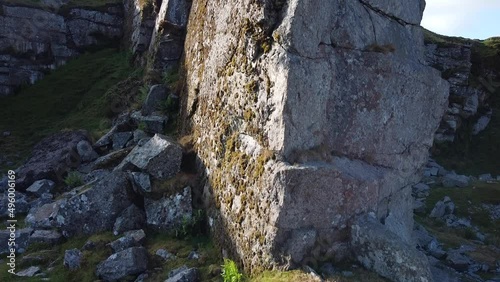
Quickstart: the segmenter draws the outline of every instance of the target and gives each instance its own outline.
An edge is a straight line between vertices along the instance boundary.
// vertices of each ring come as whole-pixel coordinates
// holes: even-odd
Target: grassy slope
[[[434,153],[437,161],[449,169],[453,169],[460,173],[467,174],[476,175],[484,173],[491,173],[496,175],[500,175],[500,88],[497,88],[495,92],[490,95],[488,102],[493,110],[492,119],[486,130],[475,136],[471,136],[470,131],[473,125],[472,121],[462,127],[466,129],[461,131],[453,144],[438,144]],[[435,43],[441,46],[446,46],[452,44],[472,44],[472,59],[473,63],[471,81],[471,85],[479,85],[478,78],[482,69],[490,69],[500,73],[500,38],[497,37],[488,39],[483,41],[467,39],[459,37],[449,37],[436,34],[429,31],[425,31],[425,41],[428,43]]]
[[[135,70],[130,66],[128,55],[124,53],[117,53],[113,48],[93,53],[85,54],[63,66],[59,68],[34,85],[22,89],[18,95],[0,98],[0,104],[4,107],[0,113],[0,132],[9,131],[13,134],[8,137],[0,137],[0,152],[16,162],[15,167],[29,154],[33,145],[47,135],[65,129],[85,129],[97,136],[105,131],[109,125],[106,115],[109,106],[105,97],[107,90],[130,75]],[[0,171],[7,169],[3,166]]]

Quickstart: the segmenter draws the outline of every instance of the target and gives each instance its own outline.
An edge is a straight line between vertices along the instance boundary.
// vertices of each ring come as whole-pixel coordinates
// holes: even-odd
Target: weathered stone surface
[[[107,281],[115,281],[125,277],[129,275],[135,275],[139,274],[143,272],[147,269],[148,259],[148,254],[146,249],[142,247],[133,247],[114,254],[109,257],[104,261],[97,266],[96,275],[101,278]]]
[[[179,227],[182,223],[184,219],[190,220],[192,216],[192,207],[191,188],[189,187],[185,187],[182,193],[176,194],[169,197],[165,197],[158,200],[148,198],[144,198],[147,222],[150,227],[161,230],[169,231],[173,231],[173,228]]]
[[[132,117],[135,122],[139,125],[141,125],[141,124],[145,126],[145,131],[152,134],[162,134],[164,131],[166,124],[168,120],[168,117],[155,114],[145,116],[139,111],[136,112],[132,113]]]
[[[376,221],[376,219],[368,216],[361,219],[352,225],[352,242],[356,259],[363,264],[366,268],[374,270],[381,275],[388,278],[393,281],[416,281],[420,282],[433,281],[428,262],[424,254],[417,251],[413,246],[405,244],[399,240],[397,235],[389,231],[381,224]],[[398,268],[398,272],[393,270]]]
[[[34,229],[29,228],[17,229],[14,234],[15,238],[15,245],[16,253],[20,254],[24,253],[29,245],[29,238]],[[8,230],[0,230],[0,254],[2,255],[10,252],[10,247],[8,244],[12,233]]]
[[[115,235],[122,233],[126,231],[135,230],[142,228],[145,224],[146,220],[146,216],[144,211],[138,208],[136,205],[132,204],[132,205],[125,209],[116,220],[114,224],[113,231]]]
[[[149,175],[150,174],[138,172],[132,172],[129,174],[131,181],[132,185],[134,189],[137,193],[143,194],[151,192],[151,183]]]
[[[16,201],[15,204],[16,211],[15,209],[16,214],[24,214],[28,212],[30,208],[30,203],[28,203],[28,197],[24,194],[19,192],[15,192],[15,197]],[[0,195],[0,216],[5,217],[9,215],[8,205],[9,201],[8,195],[5,193],[1,194]]]
[[[55,184],[53,181],[45,179],[41,179],[43,180],[38,180],[34,182],[31,186],[26,189],[26,191],[38,197],[45,193],[50,193],[55,186]]]
[[[164,249],[159,249],[155,252],[155,256],[156,255],[160,257],[165,261],[167,261],[171,260],[176,259],[176,256]]]
[[[444,187],[450,188],[453,187],[465,187],[469,185],[470,179],[468,176],[462,175],[458,175],[453,173],[449,173],[443,177],[442,183]]]
[[[105,168],[110,168],[115,166],[121,163],[122,160],[129,154],[132,149],[133,148],[126,148],[124,149],[115,151],[108,154],[100,157],[93,162],[92,167],[93,170]]]
[[[109,242],[109,246],[113,249],[114,253],[122,251],[129,248],[139,246],[139,244],[133,237],[127,236],[123,236],[125,237],[120,237],[120,238],[110,243]]]
[[[133,133],[131,132],[117,132],[119,133],[114,133],[112,136],[113,150],[117,150],[122,149],[126,146],[127,142],[132,139],[133,135]]]
[[[473,135],[477,135],[478,134],[486,129],[491,120],[492,111],[491,111],[485,115],[481,116],[476,122],[473,127],[472,132]]]
[[[167,1],[162,1],[155,23],[149,47],[149,53],[154,59],[153,64],[153,68],[158,69],[171,69],[176,67],[183,53],[185,33],[185,29],[187,25],[189,13],[191,5],[191,1],[181,0],[169,0]]]
[[[333,256],[339,254],[329,249],[348,247],[348,239],[345,235],[356,215],[374,211],[379,220],[386,222],[386,227],[395,233],[395,239],[410,242],[412,224],[411,184],[418,183],[416,173],[425,163],[436,130],[447,105],[448,83],[441,79],[439,73],[424,64],[422,35],[418,23],[422,15],[423,1],[347,1],[291,0],[284,5],[271,1],[264,1],[263,5],[246,5],[240,0],[225,1],[223,5],[212,1],[203,0],[193,2],[185,45],[186,85],[182,103],[184,126],[193,135],[194,148],[206,169],[208,182],[205,192],[206,199],[216,207],[209,211],[217,238],[228,238],[220,243],[241,259],[246,269],[295,264],[283,258],[293,253],[295,258],[308,258],[312,250],[306,243],[303,250],[295,250],[290,235],[301,230],[316,229],[315,244],[327,240],[329,244],[319,245],[321,250]],[[260,150],[247,150],[251,138]]]
[[[142,146],[136,146],[116,169],[120,169],[127,168],[128,164],[131,164],[139,169],[148,173],[153,177],[159,179],[167,179],[172,177],[177,174],[180,170],[182,155],[182,148],[176,143],[164,136],[156,134],[154,137]]]
[[[449,197],[445,197],[442,201],[438,201],[431,212],[429,216],[432,218],[442,218],[443,216],[453,214],[455,208],[455,204],[453,203]]]
[[[140,229],[141,230],[136,230],[128,231],[124,233],[124,236],[126,236],[134,238],[134,240],[140,244],[142,244],[144,241],[146,237],[144,230]]]
[[[99,157],[99,156],[94,150],[90,142],[86,140],[83,140],[77,143],[77,151],[79,155],[81,158],[82,162],[88,162],[93,161]]]
[[[457,252],[451,252],[447,255],[446,260],[446,262],[448,265],[456,270],[460,271],[464,271],[468,269],[469,265],[471,264],[471,260],[466,256]]]
[[[94,183],[88,184],[74,190],[76,193],[68,195],[68,198],[62,198],[54,203],[45,205],[31,212],[27,217],[26,221],[33,226],[42,228],[59,227],[64,236],[71,236],[77,234],[92,234],[107,230],[112,230],[114,223],[121,212],[132,204],[127,191],[129,187],[126,174],[121,172],[113,172],[106,177],[101,179]]]
[[[153,14],[153,8],[150,4],[143,7],[140,0],[128,0],[124,1],[125,13],[125,27],[130,30],[130,33],[126,39],[129,41],[133,53],[140,56],[148,49],[151,39],[155,22]]]
[[[199,277],[198,276],[198,270],[195,268],[189,268],[185,265],[181,267],[176,269],[175,269],[170,272],[168,278],[164,281],[167,282],[194,282],[198,281]]]
[[[72,250],[67,250],[65,251],[63,265],[69,269],[71,270],[75,270],[79,268],[80,268],[80,266],[83,254],[80,250],[76,249],[70,249]]]
[[[150,89],[148,94],[142,106],[142,110],[141,111],[142,115],[146,116],[151,114],[159,109],[160,109],[161,103],[166,100],[167,96],[168,96],[167,92],[167,88],[163,85],[153,85]]]
[[[31,243],[43,243],[51,245],[54,245],[58,243],[63,239],[62,235],[58,232],[54,230],[35,230],[29,239]]]
[[[80,165],[81,159],[76,151],[76,147],[79,142],[83,140],[89,140],[86,131],[72,131],[55,134],[44,139],[37,144],[34,148],[31,156],[26,163],[17,170],[19,177],[16,181],[16,189],[23,191],[36,180],[47,179],[55,182],[60,183],[65,172],[70,169]]]
[[[22,270],[16,273],[17,276],[22,277],[32,277],[36,275],[36,274],[40,272],[40,267],[36,266],[30,266],[29,268],[25,269]]]

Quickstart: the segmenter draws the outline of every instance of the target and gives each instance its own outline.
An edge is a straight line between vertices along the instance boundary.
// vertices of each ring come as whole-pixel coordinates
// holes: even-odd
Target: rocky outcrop
[[[64,63],[69,59],[94,46],[106,44],[116,44],[123,35],[123,7],[119,4],[110,4],[98,8],[60,7],[56,9],[44,8],[43,4],[37,7],[20,6],[3,2],[0,6],[0,38],[3,38],[0,42],[0,96],[10,94],[21,85],[31,84],[40,79],[49,71]]]
[[[53,203],[49,203],[34,210],[28,214],[26,221],[32,226],[36,228],[59,228],[66,237],[72,236],[78,234],[94,234],[98,232],[110,230],[113,228],[115,221],[120,215],[120,213],[132,204],[128,194],[129,185],[126,174],[121,172],[115,172],[110,174],[106,177],[93,183],[74,189],[71,193]]]
[[[448,42],[444,43],[435,43],[428,39],[425,46],[425,56],[429,65],[441,71],[442,77],[448,81],[450,85],[449,105],[438,130],[435,137],[436,142],[453,142],[463,125],[470,120],[477,120],[476,124],[472,130],[474,136],[486,128],[490,120],[492,113],[487,103],[487,99],[491,93],[488,91],[487,82],[484,77],[474,77],[479,75],[473,73],[473,48],[475,43],[471,40],[465,42],[459,43]]]
[[[24,165],[17,169],[17,174],[20,176],[16,184],[18,190],[24,191],[37,180],[46,179],[57,183],[61,183],[66,173],[71,169],[80,165],[81,159],[77,151],[77,146],[79,142],[88,140],[88,134],[84,131],[70,131],[55,134],[44,139],[34,146],[31,156]]]
[[[157,3],[149,2],[144,3],[138,0],[127,0],[125,3],[125,9],[127,17],[126,28],[130,35],[128,40],[137,61],[142,64],[148,64],[152,71],[157,71],[162,75],[164,71],[173,69],[177,67],[183,53],[183,48],[188,18],[191,5],[191,1],[185,0],[171,0],[157,1]]]
[[[205,192],[215,233],[225,249],[240,259],[249,271],[283,265],[294,265],[331,258],[343,259],[349,254],[350,228],[356,217],[371,212],[401,242],[411,245],[412,215],[411,184],[417,181],[416,171],[424,164],[436,130],[447,105],[448,84],[439,77],[439,73],[424,64],[422,33],[419,24],[424,6],[424,1],[391,2],[375,1],[261,1],[230,0],[221,5],[212,1],[202,0],[193,3],[185,46],[186,82],[183,105],[186,131],[191,132],[195,148],[206,170],[208,180]]]
[[[135,275],[143,272],[147,269],[148,259],[148,254],[146,249],[142,247],[133,247],[112,255],[98,265],[96,272],[96,275],[106,281],[116,281],[121,279],[129,275]]]

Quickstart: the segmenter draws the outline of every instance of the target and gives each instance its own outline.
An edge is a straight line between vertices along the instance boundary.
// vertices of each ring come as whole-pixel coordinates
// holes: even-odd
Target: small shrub
[[[224,259],[224,263],[222,266],[222,271],[221,276],[223,277],[223,281],[226,282],[238,282],[242,281],[242,276],[243,276],[239,271],[235,262],[229,259]]]
[[[371,44],[365,48],[365,51],[372,52],[376,52],[386,54],[394,52],[396,49],[394,45],[392,44],[381,45],[375,44]]]
[[[64,181],[66,185],[72,188],[77,187],[83,185],[83,182],[81,174],[75,171],[71,171],[73,172],[69,172],[67,177],[66,177]]]
[[[184,217],[182,221],[181,226],[175,230],[175,237],[180,238],[185,238],[190,236],[194,236],[203,234],[205,229],[205,215],[203,210],[199,209],[193,212],[192,217]]]
[[[139,88],[139,93],[138,102],[141,104],[146,100],[147,96],[149,93],[150,87],[148,85],[144,85]]]
[[[167,71],[166,70],[163,74],[162,82],[173,90],[175,91],[177,89],[180,79],[180,74],[177,68],[174,68],[174,69]]]

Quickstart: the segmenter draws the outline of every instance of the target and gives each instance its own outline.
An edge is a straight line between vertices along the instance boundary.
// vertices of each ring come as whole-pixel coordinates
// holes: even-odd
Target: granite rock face
[[[240,258],[248,270],[286,265],[299,265],[305,261],[329,258],[342,259],[349,255],[351,226],[358,216],[372,212],[388,231],[403,244],[411,244],[412,216],[411,185],[417,183],[417,170],[424,164],[436,130],[447,106],[448,83],[440,78],[440,73],[425,64],[423,39],[419,25],[425,3],[419,0],[402,2],[390,1],[318,1],[293,0],[288,2],[230,0],[221,5],[207,0],[193,2],[185,45],[186,83],[183,104],[184,130],[192,134],[196,150],[205,167],[208,180],[205,190],[206,202],[212,207],[209,213],[215,233],[230,236],[218,236],[229,252]]]
[[[482,119],[473,131],[474,136],[485,129],[491,116],[491,110],[487,105],[486,101],[490,93],[487,91],[487,87],[480,86],[485,81],[474,84],[471,83],[472,79],[472,69],[473,65],[472,60],[472,43],[468,44],[451,43],[441,44],[426,43],[425,48],[425,56],[428,64],[442,72],[442,77],[448,81],[450,85],[449,105],[438,130],[435,137],[437,142],[453,142],[458,132],[464,123],[469,119],[477,118],[476,116],[482,112],[486,113],[479,119]]]
[[[65,9],[61,8],[54,9],[47,7],[32,7],[18,6],[14,4],[2,3],[0,7],[0,23],[0,35],[2,39],[0,43],[0,96],[11,94],[19,86],[25,84],[31,84],[40,79],[49,71],[63,64],[69,59],[79,54],[88,48],[97,45],[115,42],[119,42],[123,34],[123,6],[119,4],[105,6],[101,9],[82,8],[74,7]]]

